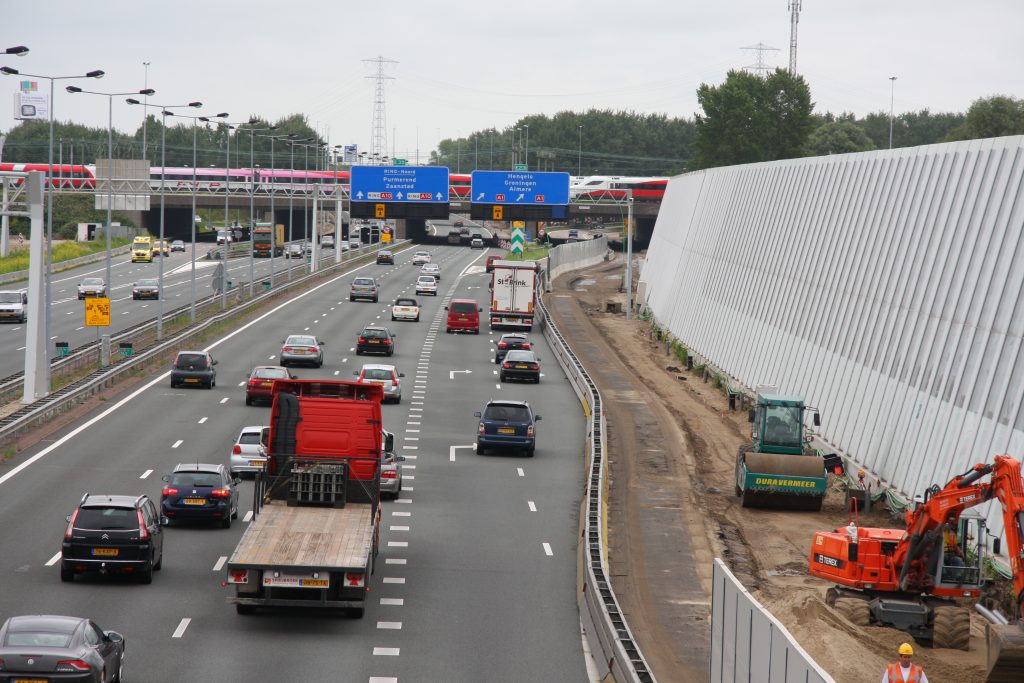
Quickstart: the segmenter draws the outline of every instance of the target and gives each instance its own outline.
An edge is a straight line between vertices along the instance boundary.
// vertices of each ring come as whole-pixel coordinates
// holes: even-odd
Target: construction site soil
[[[729,411],[726,394],[685,369],[652,335],[650,323],[606,312],[608,302],[625,303],[620,290],[623,266],[619,260],[559,277],[548,299],[550,310],[601,391],[607,423],[611,480],[609,503],[609,559],[614,588],[643,653],[660,683],[709,680],[711,574],[713,557],[721,557],[752,594],[783,624],[809,655],[839,683],[877,683],[908,634],[885,627],[856,627],[824,603],[828,582],[809,576],[806,568],[813,531],[834,529],[849,524],[844,488],[833,481],[821,512],[743,509],[733,491],[736,450],[750,437],[745,414]],[[985,620],[973,613],[969,652],[915,646],[915,662],[922,664],[932,683],[985,680]],[[865,526],[903,527],[887,509],[876,508],[859,520]]]

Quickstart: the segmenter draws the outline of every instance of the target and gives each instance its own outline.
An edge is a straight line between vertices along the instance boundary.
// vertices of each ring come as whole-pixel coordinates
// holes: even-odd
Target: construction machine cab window
[[[800,407],[792,406],[769,405],[764,408],[766,412],[763,443],[772,446],[800,448],[802,436],[802,411]]]

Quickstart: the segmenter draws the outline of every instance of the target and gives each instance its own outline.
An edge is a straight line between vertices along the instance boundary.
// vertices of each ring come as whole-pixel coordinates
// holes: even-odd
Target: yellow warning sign
[[[380,203],[375,204],[375,218],[386,218],[386,204]]]
[[[493,205],[492,208],[492,220],[503,220],[503,206],[499,205]]]
[[[89,297],[85,299],[85,326],[110,326],[110,298]]]

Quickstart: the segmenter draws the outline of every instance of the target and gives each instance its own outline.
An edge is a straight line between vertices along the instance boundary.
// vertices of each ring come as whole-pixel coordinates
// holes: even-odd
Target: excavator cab
[[[985,540],[987,533],[985,519],[972,510],[964,512],[955,526],[943,529],[941,542],[936,544],[934,555],[933,594],[951,597],[965,597],[965,591],[975,596],[983,584],[983,566],[986,554]]]

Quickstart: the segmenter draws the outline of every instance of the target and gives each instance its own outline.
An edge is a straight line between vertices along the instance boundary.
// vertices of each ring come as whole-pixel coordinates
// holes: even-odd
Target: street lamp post
[[[892,149],[893,145],[893,135],[894,113],[894,84],[897,79],[896,75],[889,77],[891,84],[890,120],[889,139],[889,149]]]
[[[144,107],[143,136],[143,147],[141,159],[146,160],[147,158],[147,136],[148,110]],[[148,90],[148,69],[151,63],[148,61],[143,61],[144,71],[144,88]],[[148,104],[148,95],[147,93],[143,100],[144,104]]]
[[[578,158],[578,176],[582,176],[582,135],[583,125],[579,125],[579,135]]]
[[[170,109],[190,107],[195,108],[202,108],[202,102],[196,101],[180,105],[170,105],[148,104],[129,97],[126,102],[132,105],[140,105],[144,107],[144,111],[148,111],[148,107],[155,107],[161,109],[161,166],[159,238],[162,247],[165,236],[165,181],[166,159],[166,117],[171,114]],[[160,342],[163,338],[164,282],[164,259],[161,255],[158,271],[157,327],[156,340]],[[195,256],[193,251],[192,259]]]
[[[276,209],[275,205],[276,185],[276,178],[274,177],[275,159],[275,142],[278,140],[288,140],[290,135],[282,135],[258,136],[271,141],[271,162],[270,166],[271,172],[270,193],[271,209],[270,207],[271,219],[271,240],[270,257],[271,261],[270,276],[270,283],[272,289],[275,285],[275,268],[274,253],[276,245]]]
[[[524,124],[525,134],[525,139],[524,162],[528,171],[529,169],[529,139],[528,132],[529,126]]]
[[[66,91],[73,94],[78,93],[99,95],[108,97],[108,181],[107,204],[106,231],[106,279],[107,287],[112,289],[111,238],[112,213],[113,159],[112,136],[112,105],[113,97],[139,94],[147,96],[155,94],[155,90],[146,88],[142,90],[131,92],[107,93],[96,91],[84,90],[76,86],[67,86]]]
[[[253,230],[255,226],[255,209],[254,202],[256,183],[256,173],[254,159],[254,137],[256,131],[269,131],[276,130],[278,126],[260,127],[258,128],[253,126],[260,121],[255,118],[251,118],[248,123],[250,127],[247,129],[250,133],[250,170],[253,175],[253,183],[249,193],[250,199],[250,263],[249,286],[249,295],[251,299],[254,295],[254,281],[255,277],[254,272],[254,237]]]
[[[196,256],[196,237],[197,199],[197,121],[202,120],[209,122],[211,118],[226,118],[229,114],[224,112],[208,117],[190,116],[167,112],[171,115],[179,117],[192,119],[193,123],[193,181],[191,191],[191,232],[192,252],[190,282],[191,289],[190,320],[193,324],[196,319],[196,282],[195,278]],[[227,237],[225,243],[225,258],[228,247]]]
[[[45,303],[46,312],[44,329],[45,333],[45,346],[49,345],[52,328],[52,314],[51,310],[53,269],[52,264],[53,185],[53,163],[54,119],[53,115],[54,105],[54,81],[59,80],[66,80],[86,78],[102,78],[105,72],[101,70],[94,70],[80,76],[48,76],[24,73],[10,67],[4,66],[0,70],[3,75],[20,75],[49,80],[50,84],[50,94],[48,110],[49,124],[47,180],[47,243],[45,263],[46,268]],[[20,46],[13,48],[8,48],[5,53],[21,56],[28,52],[28,48]],[[50,385],[50,363],[45,363],[46,375],[40,385],[46,387],[48,394]]]
[[[226,122],[219,122],[225,124],[226,142],[225,188],[224,215],[225,230],[227,230],[230,221],[229,217],[230,187],[230,145],[231,131],[236,129],[237,124],[233,124]],[[222,310],[226,310],[226,298],[228,275],[226,258],[222,268],[223,276],[220,285],[221,302]],[[200,119],[208,123],[212,120],[207,117],[200,117]]]

